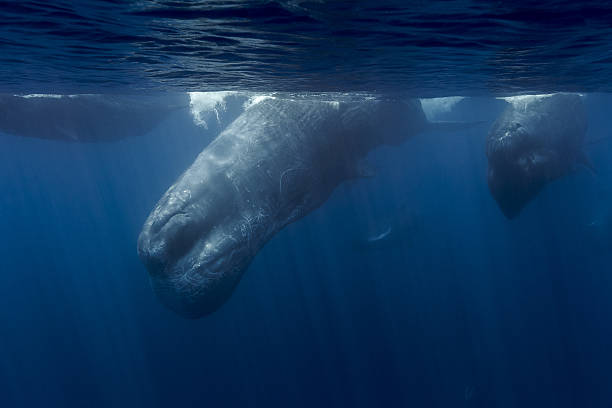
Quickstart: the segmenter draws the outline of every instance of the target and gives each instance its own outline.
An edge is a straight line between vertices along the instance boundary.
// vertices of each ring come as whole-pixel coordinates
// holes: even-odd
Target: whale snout
[[[491,194],[506,217],[513,220],[522,210],[544,187],[550,181],[561,176],[564,171],[561,159],[556,152],[546,149],[534,149],[512,156],[512,160],[489,160],[488,183]]]
[[[187,318],[198,318],[217,310],[230,295],[251,258],[250,253],[238,226],[226,220],[224,211],[232,208],[231,205],[212,205],[217,197],[213,194],[202,194],[197,200],[185,201],[178,205],[172,197],[174,193],[171,189],[160,201],[145,223],[139,237],[137,247],[139,256],[149,273],[154,291],[159,299],[166,307]]]
[[[148,220],[139,237],[138,242],[138,253],[142,261],[152,275],[158,275],[163,273],[167,265],[177,260],[193,247],[202,233],[200,223],[196,222],[194,217],[188,213],[184,212],[179,212],[163,218],[158,217]]]
[[[176,238],[163,246],[158,243],[150,247],[151,240],[141,234],[138,251],[142,261],[148,269],[154,291],[162,304],[182,316],[188,318],[198,318],[216,311],[229,297],[252,257],[243,242],[235,240],[223,234],[219,234],[214,231],[202,234],[187,250],[181,249],[182,254],[178,256],[173,247],[178,242],[183,242],[181,238]]]

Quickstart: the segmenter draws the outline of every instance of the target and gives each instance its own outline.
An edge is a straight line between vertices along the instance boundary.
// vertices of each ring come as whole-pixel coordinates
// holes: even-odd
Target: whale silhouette
[[[580,164],[591,166],[583,151],[583,147],[587,128],[586,112],[581,96],[573,94],[554,94],[550,95],[515,97],[492,127],[486,140],[486,153],[488,160],[488,185],[491,193],[504,215],[510,219],[515,218],[527,204],[537,196],[547,184],[568,174]]]

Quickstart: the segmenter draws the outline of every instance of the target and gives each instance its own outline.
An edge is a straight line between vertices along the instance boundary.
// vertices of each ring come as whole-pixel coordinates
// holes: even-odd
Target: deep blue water
[[[612,401],[611,375],[612,249],[611,213],[612,145],[604,140],[587,149],[598,171],[597,177],[584,170],[551,184],[514,222],[505,219],[488,193],[485,180],[486,164],[483,148],[487,127],[499,110],[493,102],[476,102],[446,118],[469,117],[476,114],[488,123],[458,134],[423,133],[399,147],[379,149],[369,158],[378,175],[342,185],[322,208],[282,231],[258,255],[232,297],[218,312],[199,320],[186,320],[163,308],[150,289],[147,274],[136,255],[135,242],[145,217],[165,190],[213,136],[193,126],[184,111],[169,118],[149,135],[111,143],[78,144],[1,135],[0,144],[0,196],[2,243],[0,247],[0,405],[5,406],[221,406],[607,407]],[[420,220],[389,246],[365,251],[351,243],[366,223],[405,217],[407,212]],[[591,141],[609,132],[608,118],[612,100],[609,95],[590,95],[587,100]],[[607,216],[605,228],[591,229],[589,222]]]
[[[186,111],[177,111],[146,135],[107,143],[77,143],[0,135],[0,407],[165,407],[169,406],[338,407],[608,407],[612,405],[612,191],[611,94],[590,92],[585,100],[589,124],[587,150],[597,174],[581,169],[551,184],[513,222],[505,219],[487,190],[484,137],[501,108],[492,98],[474,99],[437,118],[443,120],[485,121],[479,126],[452,134],[424,133],[397,147],[380,148],[368,158],[376,176],[344,183],[320,209],[284,229],[258,254],[229,301],[218,311],[200,320],[186,320],[165,309],[155,297],[135,249],[143,222],[159,198],[216,134],[195,125]],[[5,93],[141,93],[194,90],[376,91],[420,96],[481,95],[557,91],[611,91],[611,10],[604,2],[540,2],[523,7],[501,2],[422,2],[409,7],[399,2],[207,2],[96,2],[0,2],[0,92]],[[356,243],[372,225],[401,225],[401,234],[386,245],[371,248]]]

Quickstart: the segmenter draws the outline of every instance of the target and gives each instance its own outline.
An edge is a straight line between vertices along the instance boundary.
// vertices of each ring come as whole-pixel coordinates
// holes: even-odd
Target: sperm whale
[[[228,299],[255,255],[279,230],[309,213],[325,202],[335,188],[345,180],[360,176],[359,163],[368,152],[381,145],[395,145],[430,127],[419,100],[397,100],[369,97],[328,100],[323,98],[277,97],[264,97],[248,108],[199,154],[195,161],[164,194],[146,220],[138,240],[138,252],[149,273],[154,290],[163,304],[185,317],[196,318],[212,313]]]
[[[189,94],[169,94],[149,96],[92,94],[72,95],[49,95],[45,94],[19,95],[0,94],[0,132],[16,136],[75,142],[99,142],[112,141],[146,134],[172,113],[181,110],[189,111]]]
[[[488,183],[490,191],[504,215],[510,219],[516,217],[527,204],[549,183],[569,173],[579,164],[590,165],[582,149],[584,143],[587,127],[586,111],[581,96],[573,94],[554,94],[550,95],[514,97],[511,103],[493,125],[489,133],[486,144],[486,152],[488,159]]]

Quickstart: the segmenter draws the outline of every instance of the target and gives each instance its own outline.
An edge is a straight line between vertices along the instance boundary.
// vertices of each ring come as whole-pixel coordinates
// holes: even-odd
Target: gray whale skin
[[[174,111],[189,109],[189,94],[150,95],[142,97],[130,95],[92,94],[76,95],[38,95],[20,96],[0,93],[0,132],[15,136],[28,137],[75,142],[101,142],[117,140],[129,137],[144,135]]]
[[[367,152],[383,144],[397,144],[426,128],[428,123],[418,100],[403,101],[368,98],[334,101],[279,97],[264,100],[250,107],[199,154],[195,161],[164,194],[145,222],[138,240],[138,254],[148,270],[154,290],[162,303],[184,317],[198,318],[214,312],[228,299],[248,266],[259,250],[283,227],[301,218],[324,203],[336,187],[345,180],[359,176],[357,169],[359,161]]]
[[[486,152],[488,159],[488,183],[490,191],[504,215],[509,219],[515,218],[528,203],[550,182],[567,174],[575,168],[577,164],[589,164],[582,150],[587,128],[586,112],[581,97],[574,94],[555,94],[550,96],[539,97],[523,105],[519,103],[508,106],[492,127],[486,140]]]

